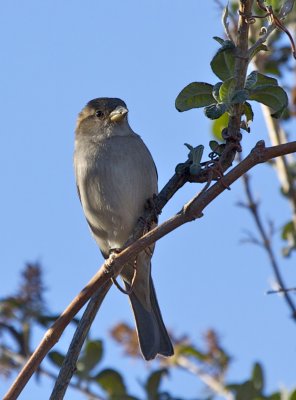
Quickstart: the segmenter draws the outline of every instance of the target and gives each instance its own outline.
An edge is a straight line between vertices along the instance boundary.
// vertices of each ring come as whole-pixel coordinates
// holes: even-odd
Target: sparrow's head
[[[125,131],[124,127],[128,127],[127,116],[128,110],[125,102],[117,98],[99,98],[89,101],[87,104],[78,115],[76,130],[76,135],[101,135],[103,134],[108,136],[117,132]]]

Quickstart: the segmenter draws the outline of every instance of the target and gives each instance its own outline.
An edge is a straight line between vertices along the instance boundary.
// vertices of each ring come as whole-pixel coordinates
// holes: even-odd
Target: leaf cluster
[[[196,108],[204,107],[205,116],[213,120],[220,120],[217,126],[221,127],[221,121],[225,128],[228,124],[229,116],[233,115],[233,105],[238,104],[243,104],[244,108],[243,113],[245,120],[241,127],[249,132],[249,126],[254,117],[253,111],[249,101],[255,101],[264,104],[273,109],[272,116],[275,118],[279,118],[287,107],[288,103],[288,98],[286,92],[278,84],[277,80],[262,74],[256,71],[251,72],[246,79],[244,88],[240,90],[236,89],[236,79],[234,78],[235,58],[235,44],[230,40],[225,40],[218,37],[213,38],[221,45],[210,63],[212,70],[221,81],[213,85],[205,82],[193,82],[186,86],[178,95],[175,103],[177,110],[181,112]],[[267,51],[266,45],[261,45],[250,56],[250,60],[260,51]],[[215,134],[219,137],[219,131]]]
[[[256,362],[253,367],[250,379],[247,380],[239,384],[230,384],[226,387],[235,394],[235,400],[283,400],[283,394],[279,392],[276,392],[269,395],[265,395],[265,383],[263,367],[260,363]],[[296,400],[296,391],[294,391],[285,398],[288,400]]]

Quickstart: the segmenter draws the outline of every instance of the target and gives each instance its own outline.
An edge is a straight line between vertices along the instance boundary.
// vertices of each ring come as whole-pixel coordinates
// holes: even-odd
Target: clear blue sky
[[[123,98],[128,104],[130,124],[148,145],[158,168],[160,188],[171,177],[176,164],[186,159],[187,150],[182,143],[207,145],[210,138],[210,124],[200,109],[180,114],[174,108],[175,97],[184,86],[193,81],[217,82],[208,65],[218,45],[211,36],[222,35],[220,12],[214,2],[154,0],[147,2],[127,1],[28,0],[4,2],[1,7],[0,28],[2,41],[1,106],[1,150],[0,167],[2,192],[1,201],[1,278],[0,297],[11,294],[19,284],[19,273],[26,261],[40,261],[44,267],[47,290],[46,297],[52,312],[61,312],[91,277],[103,260],[88,230],[77,196],[73,173],[72,158],[76,115],[89,99],[103,96]],[[245,230],[254,230],[253,222],[246,211],[236,206],[237,202],[244,199],[241,183],[237,182],[206,209],[203,218],[172,233],[158,243],[153,260],[153,275],[166,326],[178,335],[189,334],[194,341],[200,344],[203,332],[212,327],[220,333],[223,344],[233,357],[228,377],[231,382],[248,378],[253,361],[261,360],[266,368],[268,388],[272,390],[283,385],[291,388],[295,383],[296,354],[295,327],[283,298],[263,294],[269,288],[272,274],[267,258],[259,247],[239,244]],[[122,358],[122,349],[111,341],[108,332],[119,319],[133,323],[128,301],[118,290],[112,288],[92,329],[93,336],[106,340],[105,366],[114,366],[126,374],[131,393],[142,394],[138,381],[144,379],[147,369],[142,362]],[[271,166],[260,166],[255,169],[252,181],[256,197],[261,200],[263,218],[272,218],[277,228],[289,218],[289,209],[281,197]],[[196,397],[202,387],[194,378],[177,371],[172,373],[163,387],[180,396]],[[163,211],[162,221],[177,212],[202,187],[189,185],[180,191]],[[34,378],[19,398],[32,400],[49,397],[51,382],[43,377],[39,385]],[[244,138],[243,144],[246,152],[260,139],[267,139],[265,126],[258,106],[252,133]],[[295,286],[295,260],[279,260],[289,286]],[[65,352],[73,330],[69,328],[55,348]],[[76,400],[83,398],[71,390],[65,398]],[[1,382],[1,394],[7,389],[9,382]],[[276,241],[275,246],[279,252],[283,243]],[[43,332],[36,332],[36,344]],[[289,128],[295,136],[296,126]]]

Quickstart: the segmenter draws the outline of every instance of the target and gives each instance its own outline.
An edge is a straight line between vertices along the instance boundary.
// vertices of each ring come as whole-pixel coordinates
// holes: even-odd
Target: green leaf
[[[219,92],[219,96],[221,100],[221,102],[226,103],[230,103],[233,95],[236,83],[235,79],[233,78],[228,78],[220,87]]]
[[[233,49],[231,50],[235,49],[235,45],[232,41],[227,39],[228,40],[224,40],[222,44],[221,42],[221,46],[218,50],[217,53],[227,51],[225,50]]]
[[[208,356],[205,354],[199,351],[196,347],[187,345],[179,345],[177,349],[177,353],[178,355],[182,355],[188,357],[193,357],[200,361],[204,361],[206,360]]]
[[[251,400],[260,399],[260,397],[261,393],[256,390],[253,385],[253,381],[247,381],[241,384],[227,385],[228,389],[235,392],[235,400]]]
[[[269,0],[269,3],[272,7],[274,12],[275,11],[277,14],[278,12],[280,7],[283,0]]]
[[[247,89],[247,90],[251,89],[256,85],[257,81],[257,73],[258,72],[254,71],[248,75],[246,79],[245,85],[245,89]]]
[[[186,143],[185,144],[185,145],[190,151],[188,155],[188,158],[191,162],[191,164],[189,168],[189,172],[193,175],[197,175],[200,171],[201,169],[201,165],[200,165],[204,149],[204,145],[200,145],[196,147],[194,147]]]
[[[255,389],[259,390],[258,391],[262,392],[264,387],[264,375],[262,367],[259,363],[255,363],[253,368],[252,375],[252,381]]]
[[[237,81],[233,78],[228,78],[220,87],[219,92],[219,96],[221,100],[222,103],[230,104],[243,103],[247,100],[249,94],[247,90],[243,89],[244,90],[235,90],[236,82]]]
[[[278,86],[278,81],[274,78],[269,77],[260,73],[256,71],[252,71],[248,76],[246,80],[245,89],[251,89],[262,86],[267,86],[265,85],[272,86]]]
[[[213,72],[223,81],[224,81],[232,77],[234,72],[235,59],[234,55],[234,51],[235,45],[230,41],[224,41],[222,46],[213,58],[210,64]]]
[[[250,125],[253,120],[254,116],[254,114],[251,106],[250,103],[246,102],[244,104],[243,115],[245,115],[245,119],[241,121],[241,128],[247,130],[245,131],[250,132]]]
[[[268,47],[266,45],[262,44],[260,45],[253,50],[250,55],[250,59],[251,59],[260,51],[268,51]]]
[[[290,395],[288,399],[289,400],[296,400],[296,390],[294,390]]]
[[[220,82],[216,83],[213,87],[212,94],[214,98],[217,102],[221,102],[220,96],[219,93],[221,87],[223,83],[224,82]]]
[[[94,341],[87,341],[84,347],[82,355],[77,362],[77,371],[79,375],[83,375],[84,376],[88,375],[91,370],[101,361],[103,353],[103,344],[101,340],[96,340]]]
[[[233,94],[231,100],[231,104],[235,104],[239,103],[243,104],[248,98],[249,93],[248,92],[247,90],[243,89],[241,90],[236,90]]]
[[[257,71],[253,71],[247,78],[245,88],[249,90],[249,100],[253,100],[261,103],[266,105],[266,106],[270,107],[275,111],[271,115],[275,118],[279,118],[288,104],[288,98],[286,92],[282,88],[278,86],[277,80],[259,73]]]
[[[123,378],[120,374],[120,373],[113,369],[105,369],[95,376],[93,379],[101,388],[111,396],[122,396],[127,394],[126,389]]]
[[[282,233],[281,235],[283,240],[289,240],[291,236],[296,234],[294,226],[293,221],[291,221],[284,225],[284,227],[282,229]]]
[[[219,145],[219,143],[215,140],[211,140],[209,143],[210,149],[213,151],[217,150],[216,149]]]
[[[288,243],[287,247],[282,248],[282,253],[284,257],[288,257],[291,255],[292,251],[296,251],[296,230],[292,220],[291,222],[286,223],[282,229],[282,233],[281,235],[283,240],[287,241]]]
[[[206,107],[205,107],[204,111],[206,116],[211,119],[217,119],[227,111],[228,107],[226,104],[222,103],[214,103],[216,104],[212,104]]]
[[[219,44],[223,45],[223,44],[225,40],[217,36],[214,36],[213,39],[217,41]]]
[[[212,94],[213,86],[207,83],[201,82],[193,82],[185,87],[179,94],[176,99],[175,104],[176,109],[181,112],[185,111],[190,109],[203,107],[208,105],[214,102],[214,98]]]
[[[244,105],[244,114],[246,117],[247,124],[249,125],[249,122],[253,121],[254,117],[254,115],[251,105],[247,102],[245,102]]]
[[[275,118],[280,118],[284,110],[288,104],[288,98],[286,93],[281,87],[277,86],[271,86],[265,85],[267,86],[262,86],[253,90],[249,92],[249,99],[259,102],[271,108],[275,111],[270,115]]]
[[[52,363],[59,367],[61,367],[66,356],[61,353],[56,351],[53,351],[48,354],[48,357]]]
[[[151,373],[146,382],[145,387],[149,399],[157,399],[158,397],[159,392],[159,388],[161,381],[164,376],[168,375],[168,370],[164,368],[159,370],[158,370]]]

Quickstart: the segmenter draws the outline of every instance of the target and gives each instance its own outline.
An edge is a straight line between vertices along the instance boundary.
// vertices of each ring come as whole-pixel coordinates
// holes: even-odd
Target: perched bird
[[[111,251],[122,247],[131,236],[140,216],[143,214],[147,200],[157,193],[157,171],[151,155],[141,138],[131,129],[127,118],[128,110],[125,103],[121,100],[116,98],[97,98],[89,102],[79,114],[76,129],[74,163],[78,192],[85,216],[94,237],[104,257],[108,258]],[[161,316],[151,275],[151,259],[154,246],[139,253],[136,259],[125,265],[121,273],[121,277],[127,290],[131,290],[129,297],[134,314],[141,351],[146,360],[154,359],[157,354],[168,356],[173,355],[173,348]],[[136,271],[135,279],[131,287],[135,267]]]

